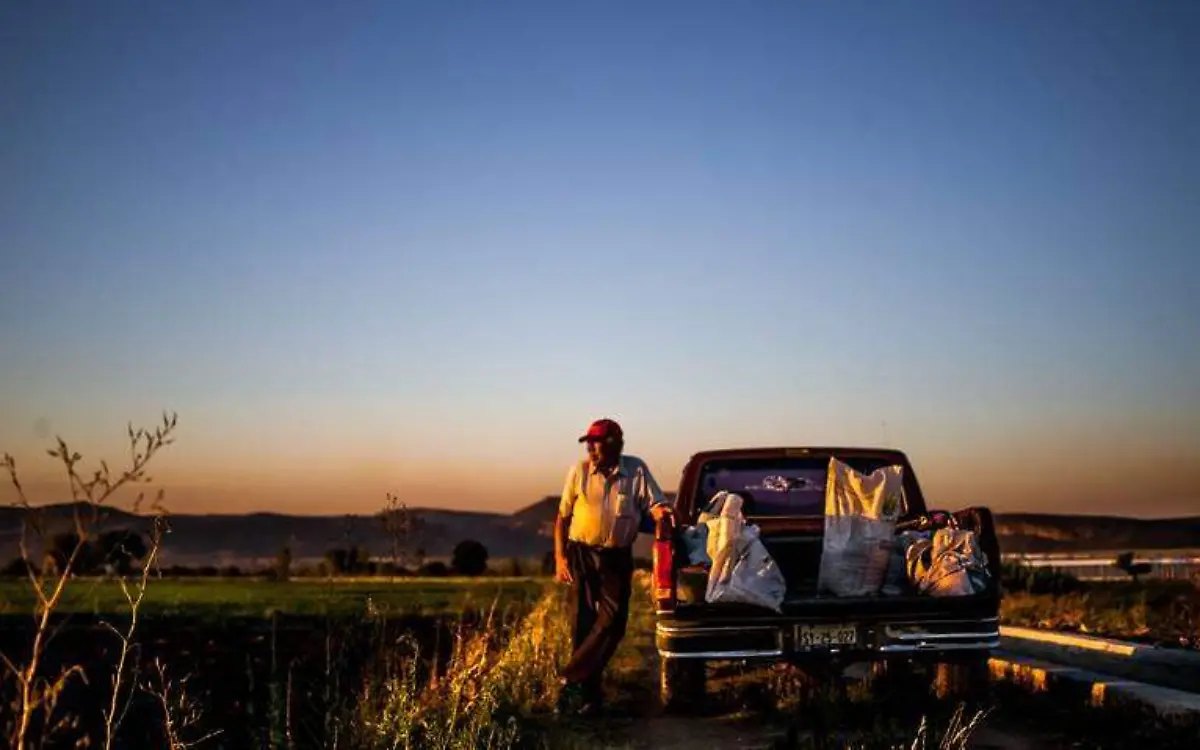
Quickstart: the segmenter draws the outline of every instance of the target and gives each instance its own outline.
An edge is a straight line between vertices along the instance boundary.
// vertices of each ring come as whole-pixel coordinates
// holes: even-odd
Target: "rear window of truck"
[[[696,497],[698,510],[703,510],[720,491],[735,492],[744,497],[743,510],[748,516],[788,516],[823,515],[829,456],[812,456],[763,459],[738,459],[707,461],[701,469]],[[881,457],[838,458],[857,471],[868,474],[878,469],[896,463]]]

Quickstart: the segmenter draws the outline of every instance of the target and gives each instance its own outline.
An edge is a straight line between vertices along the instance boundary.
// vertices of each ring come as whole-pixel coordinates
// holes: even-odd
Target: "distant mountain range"
[[[1118,516],[1012,513],[995,515],[1001,550],[1005,553],[1065,553],[1089,551],[1161,550],[1174,549],[1200,549],[1200,516],[1160,519],[1141,519]]]
[[[180,514],[170,516],[170,531],[163,546],[163,565],[243,565],[270,560],[287,545],[296,560],[320,559],[329,549],[357,545],[382,558],[389,554],[392,539],[378,517],[363,515],[302,516],[268,513],[242,514]],[[1124,517],[1014,513],[995,516],[1004,553],[1037,553],[1200,548],[1200,517],[1145,520]],[[551,532],[558,497],[549,496],[511,514],[425,509],[412,509],[425,527],[418,542],[430,558],[448,558],[457,542],[472,538],[486,545],[492,558],[539,558],[552,548]],[[18,509],[0,506],[0,565],[17,556],[22,516]],[[105,529],[124,528],[149,531],[150,517],[107,508],[103,524]],[[70,530],[75,506],[66,503],[42,509],[48,535]],[[635,550],[648,557],[650,539],[642,534]]]

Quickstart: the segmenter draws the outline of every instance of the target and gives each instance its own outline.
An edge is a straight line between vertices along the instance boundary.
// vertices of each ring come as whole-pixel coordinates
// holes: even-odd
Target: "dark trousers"
[[[632,548],[600,549],[570,542],[567,551],[570,568],[574,578],[573,653],[561,676],[569,683],[580,684],[594,698],[600,697],[602,673],[615,652],[626,631],[632,585],[633,561]]]

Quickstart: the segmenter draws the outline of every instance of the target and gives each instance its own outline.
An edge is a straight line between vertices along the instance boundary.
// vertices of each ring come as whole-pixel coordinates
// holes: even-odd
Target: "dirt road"
[[[1015,750],[1089,750],[1150,747],[1195,750],[1195,735],[1188,730],[1163,732],[1139,724],[1140,719],[1050,704],[1044,699],[998,684],[972,708],[935,698],[929,689],[929,675],[916,670],[872,679],[863,674],[844,676],[837,684],[809,679],[795,669],[722,667],[709,670],[709,702],[690,716],[665,715],[656,700],[657,657],[653,644],[654,615],[636,596],[626,639],[610,668],[606,688],[610,704],[603,718],[571,723],[571,730],[582,743],[561,746],[658,750],[721,750],[725,748],[809,748],[825,750],[942,749]],[[969,731],[955,733],[955,722],[970,724]]]
[[[759,716],[732,714],[725,716],[678,717],[653,714],[641,716],[612,713],[604,719],[600,728],[579,726],[579,730],[588,732],[593,740],[589,746],[614,750],[729,750],[735,749],[774,750],[785,748],[817,748],[823,746],[813,732],[798,731],[789,727],[787,721]],[[889,742],[867,730],[845,728],[824,737],[831,748],[862,747],[940,748],[944,747],[967,748],[974,750],[1055,750],[1080,747],[1077,743],[1063,736],[1027,728],[985,724],[973,732],[965,744],[942,744],[933,736],[926,744],[914,743],[916,732],[901,733]]]
[[[658,716],[631,722],[626,729],[628,736],[613,746],[633,750],[729,750],[737,749],[772,750],[776,748],[818,747],[812,736],[790,735],[785,727],[751,719],[721,720],[706,718],[700,720]],[[1073,743],[1064,738],[1026,730],[986,726],[976,731],[965,747],[974,750],[1054,750],[1073,747]],[[855,743],[855,737],[846,736],[845,744]],[[911,739],[899,747],[911,748]]]
[[[1054,750],[1089,746],[1034,724],[1017,721],[1000,706],[991,706],[970,731],[958,736],[947,736],[947,730],[970,722],[976,711],[967,709],[956,717],[956,705],[933,698],[922,675],[910,675],[891,682],[847,675],[841,688],[814,683],[793,669],[724,667],[710,671],[708,703],[696,713],[685,717],[663,714],[655,694],[657,657],[652,646],[649,623],[639,618],[631,623],[629,642],[614,661],[607,691],[612,701],[603,720],[579,725],[594,741],[588,746],[644,750],[723,750],[727,748],[942,748],[969,748],[983,750]],[[927,724],[922,736],[922,718]]]

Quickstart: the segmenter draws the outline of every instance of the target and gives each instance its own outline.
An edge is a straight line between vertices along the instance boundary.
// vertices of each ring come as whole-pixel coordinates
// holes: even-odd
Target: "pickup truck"
[[[653,546],[652,596],[655,608],[660,697],[667,710],[687,708],[704,696],[707,663],[725,661],[788,662],[811,674],[827,674],[855,662],[870,661],[874,667],[909,669],[919,662],[933,667],[933,686],[939,694],[969,692],[986,680],[988,654],[999,646],[1000,552],[989,509],[972,506],[951,514],[928,510],[915,473],[904,452],[889,449],[800,447],[717,450],[694,454],[683,469],[673,514],[656,524]],[[863,474],[894,464],[903,468],[904,509],[897,526],[929,530],[954,518],[960,527],[976,532],[991,578],[985,591],[965,596],[937,597],[910,592],[895,596],[840,597],[818,591],[818,575],[823,545],[825,484],[831,455]],[[750,605],[706,602],[707,569],[690,563],[679,533],[684,525],[692,525],[712,497],[721,490],[741,494],[746,522],[759,526],[760,537],[788,584],[781,612]],[[763,491],[777,489],[781,478],[792,491]]]

